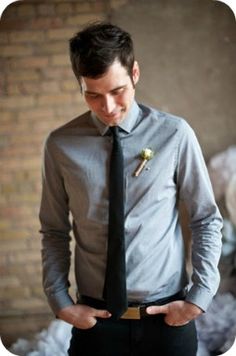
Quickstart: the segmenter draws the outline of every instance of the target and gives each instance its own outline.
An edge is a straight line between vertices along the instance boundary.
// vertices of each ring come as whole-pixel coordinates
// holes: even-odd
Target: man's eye
[[[90,98],[94,99],[98,98],[98,94],[91,94],[87,93],[86,96]]]
[[[113,95],[117,95],[121,94],[124,90],[124,88],[120,88],[112,92]]]

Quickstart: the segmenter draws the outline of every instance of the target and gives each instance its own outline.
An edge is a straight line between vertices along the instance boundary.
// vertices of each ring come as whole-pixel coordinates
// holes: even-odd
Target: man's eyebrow
[[[84,93],[87,94],[94,94],[98,95],[99,93],[86,90],[84,90]]]
[[[116,87],[110,90],[110,93],[114,92],[121,89],[125,88],[127,85],[123,85]],[[101,93],[88,90],[85,90],[84,93],[88,94],[97,95],[101,95]]]
[[[125,84],[120,86],[119,86],[111,90],[111,92],[116,91],[120,89],[122,89],[126,87],[128,85]]]

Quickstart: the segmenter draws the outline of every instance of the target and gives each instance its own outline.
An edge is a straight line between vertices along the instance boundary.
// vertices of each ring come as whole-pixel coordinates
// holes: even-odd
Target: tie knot
[[[111,125],[110,130],[114,138],[119,138],[119,127],[117,126],[112,126]]]

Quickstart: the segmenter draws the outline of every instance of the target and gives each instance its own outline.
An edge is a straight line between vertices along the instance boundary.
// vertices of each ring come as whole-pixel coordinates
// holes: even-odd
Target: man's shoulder
[[[79,131],[84,128],[84,129],[89,127],[90,123],[90,111],[88,111],[76,117],[62,125],[53,130],[49,133],[50,136],[55,137],[68,134],[68,135],[77,133],[77,131]]]
[[[166,129],[173,129],[183,131],[187,130],[189,126],[185,118],[165,111],[160,110],[151,106],[143,105],[144,104],[139,104],[139,106],[143,113],[143,117],[145,118],[146,117],[153,121],[153,123],[156,122],[159,126],[163,126]]]
[[[54,129],[50,132],[48,134],[45,139],[44,143],[47,148],[54,149],[61,146],[62,145],[67,142],[67,143],[74,142],[77,137],[85,134],[88,133],[92,125],[90,120],[91,116],[91,115],[90,111],[88,111],[83,114],[78,116],[62,125]]]

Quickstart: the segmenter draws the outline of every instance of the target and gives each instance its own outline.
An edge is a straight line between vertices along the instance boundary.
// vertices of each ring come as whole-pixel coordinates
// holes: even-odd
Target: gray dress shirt
[[[138,104],[134,101],[129,113],[120,126],[125,168],[125,233],[128,301],[147,302],[172,295],[189,285],[185,262],[185,250],[179,221],[178,206],[179,200],[183,200],[188,210],[192,235],[192,256],[193,272],[187,295],[187,300],[206,310],[219,285],[219,274],[217,266],[220,257],[222,220],[215,202],[208,174],[198,142],[193,131],[184,119]],[[68,292],[69,287],[68,274],[70,266],[70,233],[72,229],[76,241],[75,248],[75,273],[78,293],[102,300],[106,263],[108,219],[108,172],[112,143],[108,128],[89,111],[63,126],[53,131],[46,140],[44,153],[42,198],[40,212],[42,241],[43,279],[44,289],[51,307],[56,314],[61,308],[74,303]],[[140,153],[145,148],[151,148],[154,152],[154,156],[146,165],[138,177],[133,175],[140,162]]]

